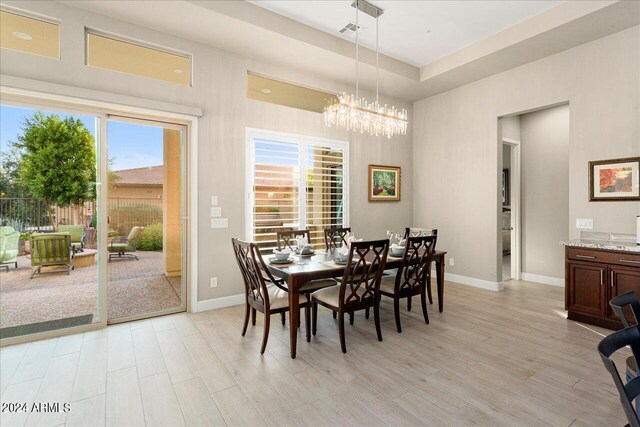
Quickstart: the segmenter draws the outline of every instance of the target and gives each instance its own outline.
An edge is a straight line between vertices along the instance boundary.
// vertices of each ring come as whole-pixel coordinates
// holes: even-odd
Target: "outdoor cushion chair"
[[[30,238],[31,252],[31,266],[35,268],[30,277],[32,279],[37,273],[42,273],[41,268],[51,266],[67,266],[67,276],[73,268],[73,259],[74,249],[71,243],[71,236],[67,233],[33,233]]]
[[[15,268],[17,268],[17,258],[19,250],[19,245],[20,233],[10,226],[0,227],[0,268],[4,268],[9,269],[9,264],[14,264]]]
[[[112,257],[133,259],[138,260],[138,257],[134,254],[141,239],[144,227],[137,226],[132,228],[128,236],[127,237],[119,236],[112,239],[109,243],[107,248],[109,253],[109,261],[111,261]]]
[[[85,244],[86,233],[84,225],[80,224],[81,225],[58,225],[58,232],[64,233],[65,232],[69,234],[71,238],[71,245],[75,248],[76,252],[82,252]]]

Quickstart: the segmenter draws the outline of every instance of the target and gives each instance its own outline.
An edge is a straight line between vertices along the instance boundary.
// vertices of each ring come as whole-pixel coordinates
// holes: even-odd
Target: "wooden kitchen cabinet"
[[[621,251],[615,251],[577,247],[565,247],[565,308],[568,312],[569,319],[612,329],[617,329],[621,328],[621,322],[613,313],[609,305],[609,300],[615,296],[633,290],[640,297],[640,254]]]

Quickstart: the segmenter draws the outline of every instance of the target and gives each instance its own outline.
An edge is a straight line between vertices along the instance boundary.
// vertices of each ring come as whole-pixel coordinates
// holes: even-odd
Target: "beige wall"
[[[199,123],[198,173],[199,185],[198,202],[199,270],[197,274],[200,300],[239,294],[243,292],[241,277],[234,259],[230,242],[231,238],[245,235],[244,158],[246,127],[252,127],[350,141],[350,224],[357,235],[369,238],[383,237],[387,229],[400,230],[412,222],[412,134],[391,139],[355,135],[340,129],[325,127],[321,114],[246,99],[247,70],[333,92],[352,91],[353,87],[344,87],[331,80],[274,64],[261,62],[102,16],[85,12],[66,5],[52,2],[10,2],[6,4],[62,20],[61,60],[57,61],[5,50],[0,53],[0,72],[4,74],[148,99],[147,108],[157,108],[157,101],[200,107],[205,112]],[[185,87],[90,67],[84,65],[84,26],[172,48],[193,54],[193,87]],[[367,199],[367,167],[369,163],[398,166],[402,167],[402,201],[398,203],[369,203]],[[210,201],[212,195],[218,195],[224,218],[229,218],[229,229],[210,229]],[[382,97],[380,101],[408,109],[410,122],[412,104]],[[212,276],[218,276],[218,288],[210,288],[209,283]]]
[[[448,272],[494,282],[500,277],[500,261],[497,249],[500,236],[498,219],[500,179],[497,173],[502,167],[502,149],[498,139],[498,117],[521,113],[569,101],[571,112],[569,154],[569,213],[565,221],[569,226],[569,237],[579,236],[575,226],[575,218],[594,218],[595,229],[635,233],[634,219],[640,212],[640,203],[624,202],[589,203],[587,165],[590,160],[633,156],[640,154],[640,27],[636,27],[612,35],[414,103],[413,117],[414,147],[414,224],[427,223],[439,229],[438,246],[455,258],[455,267],[448,267]]]
[[[569,162],[569,138],[570,108],[565,105],[526,114],[520,116],[521,150],[521,234],[522,238],[521,263],[522,272],[526,273],[560,278],[564,278],[564,248],[559,245],[559,241],[567,238],[569,234]]]

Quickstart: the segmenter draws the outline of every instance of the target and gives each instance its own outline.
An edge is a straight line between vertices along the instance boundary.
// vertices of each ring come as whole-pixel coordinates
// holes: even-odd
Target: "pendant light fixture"
[[[337,97],[337,101],[326,106],[323,114],[327,127],[340,126],[352,131],[358,131],[362,134],[367,133],[373,136],[385,135],[388,139],[397,134],[406,135],[408,121],[407,109],[400,110],[393,106],[381,105],[379,99],[379,30],[378,22],[379,17],[383,14],[383,10],[363,0],[356,0],[351,4],[356,10],[355,35],[356,41],[356,83],[355,94],[349,95],[345,92]],[[359,97],[359,14],[360,10],[375,18],[376,22],[376,98],[374,102]]]

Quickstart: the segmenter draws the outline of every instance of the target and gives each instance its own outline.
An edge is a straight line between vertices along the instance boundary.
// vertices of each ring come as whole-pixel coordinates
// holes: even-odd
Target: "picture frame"
[[[401,200],[401,168],[393,166],[373,165],[369,165],[368,170],[368,200],[371,202],[389,202]]]
[[[589,161],[589,201],[595,202],[608,201],[640,201],[640,157],[623,158],[594,161]]]

